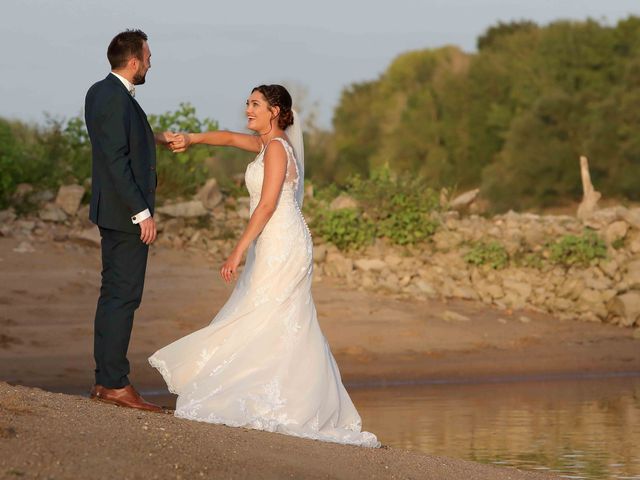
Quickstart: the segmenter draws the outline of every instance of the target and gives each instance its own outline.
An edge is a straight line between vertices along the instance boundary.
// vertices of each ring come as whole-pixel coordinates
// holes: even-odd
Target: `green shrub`
[[[375,239],[375,226],[370,220],[362,216],[361,212],[351,209],[332,210],[322,210],[317,213],[312,223],[315,232],[327,241],[332,243],[342,250],[357,249],[369,244]]]
[[[495,269],[502,269],[509,265],[509,256],[504,246],[495,240],[490,242],[478,242],[472,245],[472,247],[463,257],[467,263],[478,266],[484,265],[488,265]]]
[[[319,189],[312,203],[307,205],[306,210],[316,217],[313,224],[317,234],[341,248],[357,248],[376,238],[388,238],[392,243],[400,245],[413,244],[424,241],[436,232],[438,223],[431,218],[431,213],[439,209],[438,195],[431,189],[425,188],[423,178],[408,175],[396,176],[392,175],[388,168],[384,167],[373,172],[370,178],[364,179],[356,176],[349,179],[349,183],[344,192],[356,199],[359,206],[357,210],[352,210],[347,213],[327,212],[317,215],[315,211],[322,211],[322,205],[328,203],[342,192],[335,184]],[[367,226],[357,225],[362,231],[364,237],[345,242],[342,237],[351,234],[345,231],[350,222],[361,222]],[[332,233],[332,228],[341,228],[340,234]]]
[[[585,231],[582,235],[578,236],[574,235],[566,235],[562,237],[554,243],[549,245],[550,259],[553,263],[569,267],[575,265],[584,267],[589,265],[592,260],[599,259],[603,259],[607,257],[607,251],[605,242],[593,231]]]

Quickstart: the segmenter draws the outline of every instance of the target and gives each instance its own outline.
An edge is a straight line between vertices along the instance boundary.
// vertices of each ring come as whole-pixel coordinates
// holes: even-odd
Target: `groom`
[[[90,220],[99,226],[101,237],[102,263],[102,283],[95,317],[94,334],[95,383],[90,392],[91,398],[122,406],[157,412],[162,412],[161,407],[145,401],[129,382],[128,375],[130,371],[127,353],[135,311],[141,302],[149,246],[156,238],[156,226],[153,216],[157,181],[155,144],[167,145],[167,135],[153,133],[143,110],[135,99],[135,86],[145,84],[145,76],[150,67],[150,51],[145,33],[139,30],[127,30],[115,36],[108,47],[107,54],[112,72],[88,90],[85,101],[85,119],[92,146],[92,196],[90,206]]]

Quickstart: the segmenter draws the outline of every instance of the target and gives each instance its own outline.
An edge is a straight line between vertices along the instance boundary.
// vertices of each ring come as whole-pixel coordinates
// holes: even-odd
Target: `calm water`
[[[382,443],[390,446],[487,463],[516,466],[526,469],[553,471],[563,478],[580,479],[640,479],[640,376],[599,379],[452,385],[434,385],[382,388],[349,388],[350,393],[363,419],[364,428],[377,434]]]

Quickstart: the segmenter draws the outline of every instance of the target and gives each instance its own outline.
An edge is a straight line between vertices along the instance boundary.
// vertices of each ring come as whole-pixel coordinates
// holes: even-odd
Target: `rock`
[[[557,291],[557,295],[562,298],[566,298],[572,300],[577,300],[584,289],[585,288],[585,284],[583,280],[578,278],[568,278],[564,283],[560,284]]]
[[[624,207],[614,206],[616,207],[611,207],[597,210],[591,215],[584,219],[584,225],[598,230],[602,229],[624,216]]]
[[[52,191],[48,190],[43,190],[37,191],[29,195],[29,201],[38,205],[53,201],[55,199],[55,195]]]
[[[614,278],[619,268],[618,263],[614,260],[608,260],[604,261],[600,261],[598,265],[601,271],[605,273],[609,278]]]
[[[81,201],[85,193],[84,187],[77,185],[66,185],[59,188],[55,202],[64,212],[71,216],[76,214],[80,206]]]
[[[416,279],[412,285],[416,288],[417,292],[425,295],[430,298],[437,298],[438,294],[435,288],[431,284],[426,281],[421,279]]]
[[[335,252],[330,252],[332,253],[328,253],[325,261],[324,270],[326,275],[337,277],[345,277],[352,272],[353,268],[353,261],[339,253]]]
[[[26,183],[21,183],[17,185],[15,190],[12,196],[15,201],[22,201],[30,194],[34,191],[34,187],[30,184]]]
[[[358,202],[354,198],[350,196],[345,193],[342,193],[332,201],[330,205],[330,210],[351,209],[358,209]]]
[[[101,238],[99,229],[96,227],[91,227],[78,232],[72,232],[69,236],[70,239],[79,243],[93,247],[101,247]]]
[[[363,258],[353,261],[354,265],[357,269],[362,270],[366,272],[373,271],[381,271],[387,268],[387,263],[379,259],[374,258],[372,259]]]
[[[624,326],[633,326],[637,321],[640,316],[640,292],[635,291],[631,291],[617,296],[611,300],[607,306],[609,313],[609,318],[614,317],[620,317],[620,324]]]
[[[39,213],[39,218],[44,221],[53,222],[63,222],[67,220],[67,214],[58,206],[51,203],[47,203],[44,207]]]
[[[455,209],[463,209],[467,207],[474,202],[477,197],[479,193],[480,189],[474,189],[459,195],[450,202],[449,207]]]
[[[304,197],[307,198],[313,198],[314,196],[314,188],[313,184],[309,183],[305,185],[304,192]]]
[[[250,210],[248,206],[240,205],[236,208],[236,210],[237,214],[240,219],[247,220],[250,218]]]
[[[516,293],[524,302],[528,299],[532,292],[532,288],[529,283],[521,282],[515,280],[509,279],[503,279],[503,287],[506,292],[510,291]]]
[[[192,218],[205,216],[209,214],[200,200],[194,200],[192,201],[184,202],[165,205],[156,209],[159,213],[165,214],[171,217],[186,218]]]
[[[14,252],[19,253],[28,253],[35,252],[35,250],[31,244],[29,242],[23,241],[18,244],[18,246],[13,249]]]
[[[607,244],[610,245],[617,241],[625,238],[629,229],[629,224],[624,221],[615,221],[606,227],[604,237]]]
[[[466,322],[470,321],[469,317],[466,316],[453,311],[448,311],[448,310],[443,313],[441,317],[444,321],[449,322]]]
[[[472,288],[468,286],[456,286],[452,288],[451,295],[454,298],[458,298],[468,300],[479,300],[479,294]]]
[[[394,268],[399,266],[403,261],[402,257],[399,256],[394,254],[389,254],[384,257],[384,261],[389,267]],[[415,260],[411,259],[411,263],[415,263]]]
[[[444,251],[448,251],[457,247],[465,240],[460,233],[453,231],[443,230],[439,230],[433,235],[432,240],[434,243],[437,250]]]
[[[520,316],[519,319],[520,322],[526,324],[530,323],[532,321],[529,317],[522,315],[524,316]]]
[[[629,262],[626,269],[627,271],[623,278],[624,282],[626,282],[629,288],[640,288],[640,259]]]
[[[478,279],[474,281],[474,285],[475,289],[482,298],[488,301],[501,298],[505,295],[503,290],[501,286],[495,283],[489,282],[482,279]]]
[[[217,180],[214,178],[209,178],[205,184],[198,192],[195,197],[195,199],[200,200],[206,209],[213,210],[217,206],[223,201],[223,196],[219,188]]]
[[[16,218],[16,216],[15,212],[12,207],[11,208],[0,211],[0,225],[2,225],[13,222]]]
[[[18,220],[20,221],[16,222],[18,228],[19,228],[25,232],[32,232],[36,226],[36,222],[31,220]]]
[[[324,262],[326,257],[327,253],[328,250],[326,245],[314,245],[313,248],[313,258],[315,262],[319,263]]]
[[[619,212],[622,219],[631,225],[634,229],[640,230],[640,208],[634,208],[630,209],[624,209]]]

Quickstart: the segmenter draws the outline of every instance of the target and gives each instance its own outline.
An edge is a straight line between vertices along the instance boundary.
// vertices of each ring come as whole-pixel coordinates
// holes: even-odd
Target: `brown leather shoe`
[[[128,385],[122,388],[116,389],[105,388],[104,386],[96,385],[92,391],[95,395],[94,399],[107,403],[123,407],[132,408],[159,413],[164,411],[162,407],[146,401],[142,398],[132,385]]]

